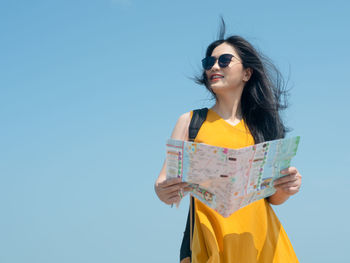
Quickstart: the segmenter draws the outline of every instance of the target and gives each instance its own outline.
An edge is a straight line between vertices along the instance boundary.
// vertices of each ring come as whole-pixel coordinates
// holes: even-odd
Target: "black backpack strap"
[[[191,244],[194,225],[194,199],[191,195],[190,200],[190,206],[187,219],[186,226],[184,233],[182,242],[180,250],[180,262],[184,259],[189,257],[190,259],[191,257]]]
[[[185,229],[183,238],[180,251],[180,262],[184,259],[189,257],[190,259],[191,257],[191,252],[192,238],[194,226],[194,218],[195,220],[194,211],[194,199],[191,195],[190,200],[190,206]],[[194,141],[202,125],[206,119],[207,114],[209,109],[205,108],[201,108],[203,109],[198,109],[193,111],[193,113],[191,121],[189,127],[189,139],[190,141]]]
[[[189,127],[189,140],[193,142],[197,135],[199,130],[206,119],[207,114],[208,112],[208,108],[203,108],[201,109],[193,110],[193,113]]]

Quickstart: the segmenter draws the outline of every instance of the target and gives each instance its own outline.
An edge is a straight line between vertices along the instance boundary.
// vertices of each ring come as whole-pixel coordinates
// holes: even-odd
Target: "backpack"
[[[191,250],[192,240],[194,225],[194,200],[193,196],[190,196],[190,205],[185,229],[181,246],[180,251],[180,262],[186,258],[191,258]],[[192,118],[189,127],[189,141],[194,141],[199,131],[206,118],[208,112],[208,108],[198,109],[193,111]]]

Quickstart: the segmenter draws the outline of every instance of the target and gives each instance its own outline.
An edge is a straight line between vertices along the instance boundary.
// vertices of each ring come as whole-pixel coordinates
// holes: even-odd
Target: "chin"
[[[218,91],[227,90],[227,87],[220,85],[210,85],[210,87],[214,92]]]
[[[243,91],[239,88],[241,87],[233,87],[221,86],[217,85],[219,86],[212,85],[214,86],[210,86],[211,90],[216,94],[224,94],[228,92],[231,93],[241,92]]]

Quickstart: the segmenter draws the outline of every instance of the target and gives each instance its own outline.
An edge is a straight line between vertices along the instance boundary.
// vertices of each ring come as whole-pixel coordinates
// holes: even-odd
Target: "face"
[[[227,67],[221,68],[216,60],[214,66],[210,69],[205,71],[207,76],[208,82],[210,87],[214,93],[219,93],[226,90],[239,89],[243,89],[245,83],[249,80],[250,74],[249,75],[250,69],[244,69],[240,58],[235,50],[231,45],[226,43],[222,43],[213,50],[211,56],[218,58],[223,54],[231,54],[235,57],[232,57],[231,61]]]

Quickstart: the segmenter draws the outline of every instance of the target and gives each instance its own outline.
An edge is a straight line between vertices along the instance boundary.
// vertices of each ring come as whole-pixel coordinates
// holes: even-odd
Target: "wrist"
[[[277,189],[275,193],[267,198],[268,202],[274,205],[278,205],[282,204],[289,199],[290,195],[279,189]]]

